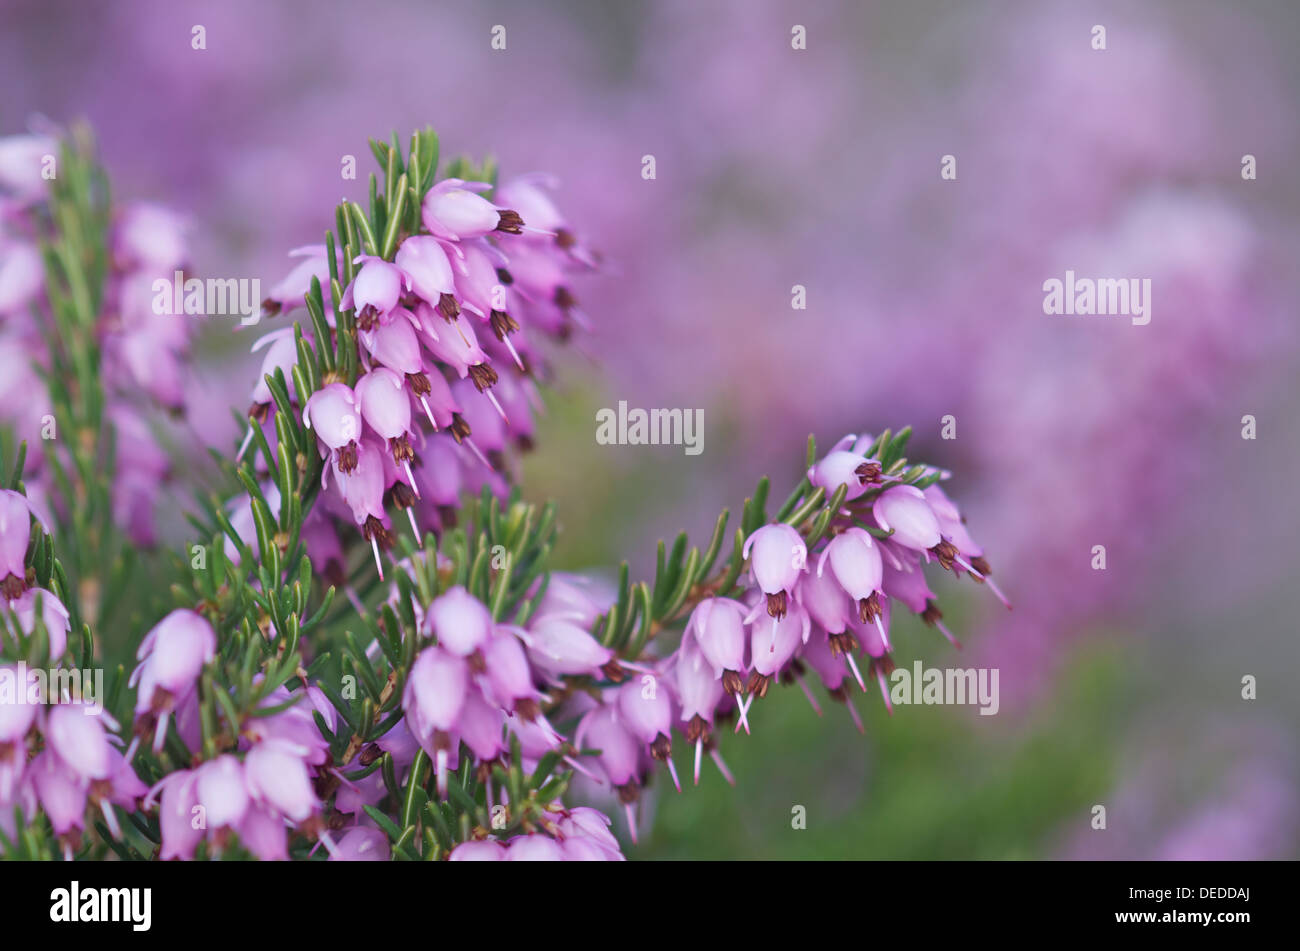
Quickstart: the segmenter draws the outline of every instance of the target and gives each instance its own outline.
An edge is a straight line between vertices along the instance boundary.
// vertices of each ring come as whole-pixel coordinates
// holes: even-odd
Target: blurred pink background
[[[1006,716],[1030,716],[1052,702],[1055,679],[1082,641],[1116,644],[1143,695],[1124,734],[1116,796],[1167,817],[1101,843],[1062,836],[1058,854],[1086,857],[1294,857],[1296,830],[1294,741],[1300,709],[1286,672],[1297,669],[1294,568],[1286,554],[1300,531],[1297,499],[1296,188],[1297,8],[1287,3],[1046,4],[689,2],[265,4],[7,2],[0,3],[0,133],[20,132],[34,116],[91,119],[120,194],[162,201],[190,215],[199,271],[275,282],[288,268],[288,249],[318,240],[341,196],[361,198],[372,161],[365,139],[432,123],[447,155],[493,152],[506,174],[545,169],[560,177],[559,200],[608,265],[577,291],[597,330],[567,357],[526,483],[529,494],[561,498],[568,565],[652,564],[653,542],[683,526],[698,535],[768,472],[779,497],[799,475],[804,437],[914,425],[913,454],[957,471],[952,485],[1016,610],[1008,616],[990,599],[957,600],[972,661],[1001,666]],[[190,420],[214,446],[235,438],[226,405],[244,405],[257,367],[246,336],[215,320],[200,341]],[[705,452],[595,445],[592,412],[621,400],[633,406],[704,408]],[[1044,316],[1042,283],[1070,268],[1082,275],[1151,278],[1153,321]],[[1236,751],[1231,783],[1205,783],[1202,802],[1169,804],[1205,744]],[[1261,678],[1258,701],[1239,698],[1245,674]],[[1164,738],[1171,720],[1193,733],[1171,749]],[[940,180],[941,156],[957,157],[957,181]],[[1257,157],[1258,180],[1242,181],[1242,155]],[[1106,26],[1107,50],[1090,48],[1092,25]],[[1258,439],[1241,439],[1243,414],[1257,417]],[[339,176],[349,153],[362,171],[354,183]],[[807,310],[791,310],[793,285],[807,288]],[[807,28],[807,50],[790,48],[794,24]],[[1091,569],[1095,544],[1107,546],[1107,570]],[[939,437],[945,415],[957,417],[957,440]],[[506,26],[507,49],[489,48],[495,24]],[[656,180],[641,179],[642,156],[655,156]],[[206,28],[206,50],[190,48],[194,24]]]

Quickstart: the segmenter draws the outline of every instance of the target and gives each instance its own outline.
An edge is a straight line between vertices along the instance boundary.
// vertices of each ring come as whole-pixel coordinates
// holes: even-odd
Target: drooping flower
[[[152,717],[155,737],[154,750],[161,750],[166,735],[169,717],[193,691],[204,666],[215,657],[217,645],[216,635],[210,623],[202,616],[191,610],[177,609],[165,616],[143,639],[137,652],[138,665],[132,673],[129,685],[137,688],[136,715]]]
[[[403,289],[410,290],[412,281],[401,268],[378,257],[363,256],[356,259],[362,265],[354,280],[345,291],[342,302],[343,307],[356,309],[358,327],[368,331],[378,323],[386,323],[391,321]]]
[[[844,590],[858,605],[861,622],[879,622],[883,574],[883,565],[879,549],[868,532],[858,527],[850,527],[833,538],[825,547],[818,562],[817,574],[821,576],[828,560],[835,579]],[[881,626],[882,637],[888,642],[887,636]]]
[[[412,235],[403,240],[395,255],[395,264],[406,276],[412,291],[431,306],[436,308],[449,319],[459,313],[459,304],[456,298],[456,286],[451,261],[438,238],[425,235]]]
[[[720,598],[711,598],[700,601],[687,622],[686,635],[693,638],[702,656],[712,668],[714,677],[721,680],[724,689],[731,694],[739,694],[743,689],[743,675],[746,670],[745,651],[747,641],[744,625],[745,607],[736,601]]]
[[[440,646],[424,648],[413,664],[403,697],[403,705],[412,734],[434,760],[440,794],[446,796],[446,776],[454,746],[452,734],[464,707],[469,685],[469,669],[464,659]]]
[[[306,427],[313,430],[324,447],[335,452],[338,471],[346,474],[354,471],[358,463],[358,447],[363,431],[362,417],[356,395],[350,387],[340,381],[326,385],[311,395],[303,409],[303,422]]]
[[[755,580],[766,597],[766,608],[769,615],[775,619],[783,617],[787,609],[788,597],[800,575],[806,570],[807,548],[802,536],[791,526],[777,523],[759,527],[744,543],[743,556],[750,559]]]
[[[0,491],[0,592],[6,600],[13,601],[20,597],[27,588],[25,558],[31,535],[31,510],[26,498],[16,491],[5,489]]]
[[[520,235],[524,223],[516,211],[497,207],[477,193],[490,189],[492,185],[482,182],[467,182],[461,179],[449,178],[435,184],[425,195],[422,207],[422,220],[433,236],[451,241],[482,237],[494,232]]]
[[[673,710],[667,683],[660,685],[656,677],[646,682],[630,681],[619,688],[617,695],[619,715],[626,728],[647,747],[650,756],[666,765],[679,793],[681,789],[674,763],[671,758],[671,738],[673,719]]]

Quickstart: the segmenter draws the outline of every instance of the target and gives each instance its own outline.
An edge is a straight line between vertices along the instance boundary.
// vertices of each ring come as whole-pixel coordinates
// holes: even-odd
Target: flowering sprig
[[[765,477],[745,504],[729,557],[715,567],[723,547],[730,512],[721,513],[705,550],[690,546],[683,532],[669,549],[660,541],[654,582],[630,583],[627,564],[621,568],[616,600],[592,625],[592,634],[613,651],[622,665],[643,675],[628,683],[593,681],[588,701],[579,705],[578,742],[601,747],[596,769],[618,792],[629,813],[629,833],[636,834],[633,806],[657,762],[665,766],[680,791],[671,738],[677,731],[694,747],[694,779],[699,782],[702,755],[707,750],[729,782],[733,780],[716,747],[716,724],[735,718],[735,731],[750,731],[749,710],[774,681],[798,684],[818,714],[821,710],[803,675],[812,667],[833,699],[845,703],[860,731],[863,723],[851,702],[849,683],[867,689],[858,658],[877,679],[886,707],[891,706],[885,679],[895,666],[889,628],[894,602],[901,603],[957,646],[921,570],[929,562],[989,586],[1009,609],[1010,605],[990,579],[991,569],[957,509],[938,485],[951,473],[926,464],[910,464],[904,455],[911,429],[876,436],[846,436],[819,460],[814,437],[808,440],[805,475],[769,519],[766,509],[770,483]],[[653,640],[671,629],[683,634],[672,652],[655,651]]]
[[[303,691],[272,702],[293,678],[305,685],[315,709],[313,746],[325,758],[306,762],[320,800],[299,829],[334,852],[338,844],[315,817],[326,813],[335,833],[348,814],[378,823],[375,804],[358,813],[339,812],[324,803],[340,789],[376,776],[409,818],[429,803],[419,793],[425,767],[440,751],[401,761],[375,754],[375,743],[399,725],[420,635],[419,619],[435,607],[449,585],[483,601],[492,619],[528,613],[521,605],[540,580],[554,529],[554,508],[523,506],[516,493],[501,507],[503,444],[490,422],[498,417],[527,444],[529,408],[514,405],[510,417],[489,390],[503,379],[490,367],[494,355],[529,373],[539,365],[537,350],[508,341],[529,313],[562,305],[503,293],[508,259],[497,251],[491,277],[501,285],[484,289],[472,261],[490,252],[484,233],[525,234],[519,214],[495,209],[459,176],[473,173],[466,162],[454,163],[452,176],[435,185],[437,138],[428,130],[415,136],[406,157],[394,145],[374,144],[392,187],[372,185],[369,215],[351,202],[340,206],[320,253],[274,289],[264,308],[273,314],[304,306],[310,323],[275,332],[236,464],[220,462],[245,491],[232,505],[215,498],[193,522],[210,539],[211,565],[193,573],[194,596],[183,596],[218,627],[217,668],[137,709],[137,731],[163,759],[200,744],[204,763],[240,751],[252,720],[287,710]],[[545,768],[522,775],[522,753],[486,781],[515,804],[506,827],[526,833],[553,808],[567,781]],[[344,511],[351,515],[374,554],[374,570],[344,571],[350,559],[334,524]],[[429,806],[433,854],[445,854],[460,839],[449,832],[466,821],[446,804]],[[332,587],[307,619],[314,560],[347,595],[352,611],[331,610]],[[482,491],[466,531],[456,507],[466,465],[478,469]],[[388,602],[375,611],[364,607],[384,578],[381,547],[400,550]],[[425,496],[416,480],[425,471],[436,534],[420,536],[412,510]],[[165,729],[173,707],[197,704],[195,739]],[[491,328],[496,345],[462,347],[475,333],[461,318],[462,306]],[[468,776],[450,784],[440,761],[436,783],[444,800],[459,788],[461,805],[475,800]],[[550,232],[532,232],[555,244],[531,254],[575,257],[579,245]],[[408,512],[413,537],[393,537],[384,501]],[[407,406],[423,408],[433,433],[417,431]],[[535,187],[516,186],[516,193],[541,209]],[[411,845],[399,834],[390,845],[408,858]],[[349,616],[369,637],[338,629]],[[459,391],[445,380],[457,374],[473,385]],[[484,396],[496,415],[479,413],[473,400]],[[470,441],[472,431],[488,430],[481,449]],[[453,454],[428,452],[435,437]],[[359,686],[351,698],[330,684]],[[560,296],[564,308],[573,309],[571,292]],[[465,443],[472,458],[454,454]],[[438,483],[455,475],[451,491]],[[417,460],[412,441],[426,449]]]
[[[771,516],[766,477],[745,504],[733,534],[724,511],[702,551],[683,534],[659,549],[654,580],[633,582],[625,563],[612,590],[548,566],[557,531],[555,505],[529,503],[512,478],[512,454],[532,447],[536,383],[547,374],[542,340],[563,341],[585,325],[570,279],[598,263],[535,175],[498,184],[494,163],[459,159],[440,170],[438,137],[424,129],[409,144],[371,142],[381,173],[370,177],[368,208],[345,200],[322,244],[300,249],[297,264],[262,303],[266,317],[300,316],[260,338],[263,363],[234,457],[212,454],[226,482],[188,517],[203,542],[176,563],[170,609],[136,638],[133,668],[114,677],[104,718],[88,729],[51,703],[29,719],[0,719],[0,802],[25,828],[0,843],[8,853],[135,858],[621,859],[605,816],[570,801],[600,786],[623,802],[634,839],[639,793],[661,765],[680,790],[674,736],[693,750],[695,782],[707,751],[730,782],[715,734],[723,721],[749,732],[751,707],[775,683],[797,682],[821,712],[803,676],[810,668],[852,713],[851,685],[867,690],[859,660],[883,683],[894,662],[889,620],[898,601],[950,637],[921,569],[930,562],[993,587],[988,564],[939,484],[949,473],[903,458],[910,432],[844,438],[820,459],[810,437],[803,478]],[[46,243],[53,333],[50,383],[70,420],[94,419],[114,361],[62,338],[93,325],[101,340],[114,329],[101,313],[119,282],[106,260],[112,212],[75,180],[51,198],[58,229]],[[9,653],[64,656],[69,630],[80,631],[85,664],[95,643],[17,475],[0,498],[0,578],[12,617]],[[107,490],[97,466],[54,469],[71,500]],[[87,460],[117,456],[86,438]],[[101,810],[92,836],[80,836],[90,807]],[[99,528],[74,520],[73,537]]]
[[[27,501],[23,479],[24,451],[20,447],[11,470],[6,473],[8,450],[0,453],[0,564],[7,590],[0,606],[0,855],[27,860],[80,857],[104,858],[111,850],[124,857],[140,857],[121,842],[124,833],[117,810],[138,822],[137,806],[146,789],[124,755],[117,722],[105,708],[88,717],[85,706],[106,699],[85,696],[79,670],[66,663],[75,656],[82,671],[90,668],[96,650],[88,625],[73,627],[67,605],[73,602],[65,569],[55,554],[55,542]],[[83,838],[88,819],[97,835]]]

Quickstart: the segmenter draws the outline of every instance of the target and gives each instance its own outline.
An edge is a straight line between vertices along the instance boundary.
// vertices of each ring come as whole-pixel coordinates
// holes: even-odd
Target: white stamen
[[[435,432],[439,432],[439,427],[433,415],[427,399],[427,395],[421,395],[420,400],[428,418]]]
[[[511,354],[516,364],[522,372],[525,368],[524,363],[509,338],[509,333],[503,337],[501,341]]]
[[[253,433],[251,426],[255,424],[250,423],[250,427],[245,436],[238,450],[235,460],[236,464],[240,462],[251,441]]]
[[[866,691],[865,684],[855,660],[853,656],[850,652],[846,652],[845,657],[849,667],[855,678],[861,690],[865,693]]]
[[[412,473],[409,460],[403,460],[403,464],[408,480],[408,484],[412,489],[417,499],[421,498],[421,494]]]
[[[637,844],[637,833],[635,813],[634,808],[632,803],[625,803],[625,813],[629,828],[629,834],[633,844]]]
[[[490,388],[484,390],[484,394],[491,402],[498,412],[505,423],[509,426],[509,419],[504,409],[499,402],[497,398]]]
[[[733,775],[723,760],[719,751],[715,749],[711,751],[711,758],[714,760],[715,764],[729,785],[735,786],[735,780]]]
[[[470,436],[463,439],[463,444],[467,446],[481,463],[490,470],[494,468],[482,451],[477,446]]]
[[[882,621],[882,615],[878,612],[875,616],[875,623],[882,640],[886,654],[892,652],[892,647]]]
[[[169,712],[165,710],[160,714],[155,730],[155,737],[153,747],[154,754],[161,752],[165,738],[168,720]]]
[[[111,804],[108,800],[102,800],[100,805],[107,824],[114,838],[121,839],[121,830],[114,811]]]
[[[681,787],[675,765],[670,757],[665,759],[665,761],[676,789],[679,794],[681,791]]]

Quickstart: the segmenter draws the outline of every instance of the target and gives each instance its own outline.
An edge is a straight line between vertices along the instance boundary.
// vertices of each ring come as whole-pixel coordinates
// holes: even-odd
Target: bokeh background
[[[369,168],[367,138],[434,124],[447,154],[492,152],[505,172],[553,171],[576,229],[604,253],[604,271],[578,288],[595,330],[557,358],[557,378],[524,479],[530,497],[560,499],[566,568],[652,567],[654,542],[683,528],[698,536],[768,473],[779,496],[798,478],[804,439],[914,425],[913,455],[955,470],[952,487],[1016,609],[1009,615],[973,586],[939,588],[961,655],[920,624],[902,627],[900,655],[933,665],[998,666],[1003,706],[994,718],[955,708],[901,707],[890,718],[875,695],[860,697],[865,737],[834,702],[819,719],[793,689],[757,705],[753,737],[722,741],[738,787],[707,771],[699,789],[658,796],[636,858],[1294,858],[1300,855],[1295,541],[1300,533],[1296,312],[1300,7],[1291,3],[743,2],[377,2],[367,3],[2,0],[0,132],[88,117],[121,197],[157,200],[188,214],[197,272],[277,281],[288,268],[288,249],[318,240],[339,197],[362,198],[364,183],[340,178],[344,155]],[[227,406],[245,406],[259,362],[230,321],[212,320],[197,341],[187,423],[202,441],[228,449],[236,435]],[[1153,321],[1045,318],[1041,282],[1072,268],[1081,275],[1150,277]],[[593,413],[621,399],[633,406],[703,408],[705,448],[597,446]],[[940,180],[945,154],[957,157],[957,181]],[[1107,50],[1091,49],[1093,25],[1106,26]],[[1258,179],[1241,179],[1244,154],[1256,156]],[[807,829],[791,829],[792,806],[806,807]],[[1242,677],[1258,678],[1258,698],[1242,699]],[[806,287],[807,309],[791,309],[793,285]],[[1095,804],[1107,806],[1107,829],[1091,828]],[[1243,415],[1257,418],[1258,438],[1242,439]],[[1091,568],[1096,544],[1107,546],[1107,570]],[[791,49],[794,25],[806,28],[807,50]],[[655,156],[657,178],[642,180],[642,156]],[[939,437],[946,415],[957,418],[957,439]],[[506,50],[489,45],[496,24],[506,26]],[[205,27],[206,50],[191,49],[193,26]]]

